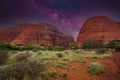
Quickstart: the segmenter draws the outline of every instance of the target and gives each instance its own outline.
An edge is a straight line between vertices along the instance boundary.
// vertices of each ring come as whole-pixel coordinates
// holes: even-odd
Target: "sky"
[[[1,29],[13,26],[19,23],[43,23],[41,22],[48,23],[54,25],[61,31],[68,34],[73,36],[76,41],[76,39],[78,34],[80,30],[80,29],[86,20],[87,19],[90,17],[95,16],[106,16],[116,21],[120,22],[120,0],[0,0],[0,29]]]

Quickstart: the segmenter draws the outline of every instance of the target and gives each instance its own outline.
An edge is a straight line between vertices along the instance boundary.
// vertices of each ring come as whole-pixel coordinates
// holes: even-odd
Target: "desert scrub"
[[[40,55],[43,53],[39,52],[36,54]]]
[[[81,64],[85,64],[86,63],[86,59],[81,59],[80,62]]]
[[[49,72],[47,71],[43,71],[41,74],[40,72],[41,80],[48,80],[49,76]]]
[[[88,73],[93,74],[97,74],[97,75],[101,74],[105,72],[105,67],[99,63],[95,62],[94,62],[90,64],[88,69]]]
[[[8,51],[6,51],[0,50],[0,64],[3,64],[8,58]]]
[[[62,51],[66,50],[66,48],[62,46],[57,47],[59,46],[46,46],[46,50],[53,51]]]
[[[27,53],[20,53],[22,54],[18,54],[16,57],[16,60],[19,61],[24,61],[28,59],[29,56],[30,58],[31,54]]]
[[[56,79],[57,75],[57,71],[54,69],[52,69],[49,73],[49,74],[51,77],[55,77]]]
[[[112,39],[114,40],[109,40],[106,44],[106,48],[109,49],[109,48],[112,49],[116,51],[120,51],[120,39]]]
[[[16,63],[17,61],[15,57],[10,58],[10,57],[5,61],[5,65],[8,65]]]
[[[0,80],[34,80],[38,77],[41,72],[45,71],[45,66],[42,64],[35,61],[32,61],[28,62],[20,62],[13,64],[0,67]]]
[[[104,54],[105,53],[105,49],[103,48],[99,48],[94,51],[98,54]]]
[[[82,49],[77,49],[75,50],[72,51],[77,54],[82,53]]]
[[[6,66],[7,65],[13,64],[17,62],[20,62],[28,60],[28,58],[32,55],[30,53],[26,52],[18,52],[15,54],[10,54],[10,55],[6,61],[5,62]]]
[[[58,58],[60,58],[64,56],[63,53],[57,53],[56,56],[57,54]]]
[[[104,48],[104,45],[101,41],[92,39],[88,39],[84,41],[81,46],[82,49],[89,50],[93,49]]]

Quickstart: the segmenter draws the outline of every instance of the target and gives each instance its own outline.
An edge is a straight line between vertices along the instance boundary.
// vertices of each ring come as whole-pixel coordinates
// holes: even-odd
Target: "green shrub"
[[[3,64],[8,58],[8,51],[0,50],[0,64]]]
[[[51,77],[56,77],[57,75],[57,71],[55,70],[51,70],[51,72],[49,73]]]
[[[98,75],[105,72],[105,70],[104,66],[99,63],[95,62],[91,63],[88,69],[88,73],[93,74],[97,74]]]
[[[23,50],[23,48],[19,46],[10,44],[11,43],[0,43],[0,48],[2,49],[15,50]]]
[[[106,47],[107,48],[115,49],[115,51],[120,51],[120,40],[118,39],[113,39],[115,40],[111,40],[107,42]]]
[[[103,48],[99,48],[95,50],[96,52],[96,53],[100,54],[104,54],[106,50]]]
[[[35,52],[39,50],[39,48],[34,45],[30,44],[29,44],[25,46],[22,45],[21,47],[18,43],[18,45],[13,45],[9,43],[0,43],[0,48],[2,49],[15,50],[21,50],[19,51],[26,50],[33,50]]]
[[[28,59],[28,57],[32,56],[28,53],[26,53],[22,54],[24,53],[17,55],[16,58],[17,61],[24,61]]]
[[[38,77],[41,72],[45,71],[45,66],[42,64],[35,61],[30,61],[32,62],[22,62],[21,64],[21,62],[6,66],[4,66],[0,67],[0,80],[26,80],[26,78],[29,78],[29,80],[34,80]]]
[[[5,65],[8,65],[16,63],[17,61],[15,57],[11,58],[9,58],[5,61]]]
[[[35,51],[39,49],[34,45],[33,44],[29,44],[23,47],[25,48],[23,49],[28,50],[35,50]]]
[[[73,42],[70,42],[68,45],[68,49],[79,49],[79,47],[77,46],[78,45]]]
[[[61,57],[63,57],[63,55],[64,54],[60,53],[55,54],[60,58]]]
[[[120,52],[120,44],[115,46],[115,51],[118,52],[116,51]]]
[[[40,55],[43,53],[39,52],[36,54]]]
[[[0,48],[3,49],[7,49],[11,47],[11,45],[7,43],[4,43],[0,42]]]
[[[51,51],[64,51],[65,49],[65,47],[61,46],[49,46],[45,48]]]
[[[49,76],[49,72],[47,71],[43,71],[45,72],[40,73],[40,75],[42,78],[42,80],[48,80]]]
[[[87,50],[91,49],[104,48],[104,44],[100,41],[91,39],[87,39],[89,40],[86,40],[82,43],[81,48],[85,49],[89,49]]]

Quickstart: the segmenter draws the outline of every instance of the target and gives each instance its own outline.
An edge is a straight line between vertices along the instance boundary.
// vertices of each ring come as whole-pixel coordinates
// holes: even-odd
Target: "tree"
[[[113,40],[109,40],[106,45],[106,49],[107,48],[115,49],[116,51],[120,51],[120,40],[119,39],[115,39]]]
[[[73,42],[70,42],[68,45],[68,49],[78,49],[79,48],[78,45]]]
[[[86,40],[82,43],[81,48],[86,49],[91,49],[104,48],[104,45],[101,41],[92,39],[88,39]]]

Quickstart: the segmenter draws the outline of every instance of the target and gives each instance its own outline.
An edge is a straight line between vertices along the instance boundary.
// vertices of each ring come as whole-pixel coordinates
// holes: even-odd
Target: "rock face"
[[[51,46],[67,46],[70,42],[74,42],[72,37],[68,35],[66,35],[60,32],[60,30],[59,32],[57,28],[49,24],[44,23],[38,24],[30,24],[22,23],[24,24],[19,24],[14,27],[4,30],[1,30],[0,33],[0,41],[3,42],[9,42],[15,44],[33,44],[38,46],[42,45]]]
[[[28,24],[19,24],[14,27],[9,28],[4,30],[0,30],[0,42],[10,42],[16,38],[26,27]]]
[[[104,42],[112,39],[118,39],[119,38],[120,40],[120,23],[118,22],[116,22],[112,20],[107,17],[103,16],[96,16],[89,18],[85,23],[81,29],[77,40],[77,44],[79,45],[84,41],[87,39],[94,39],[99,40]]]

